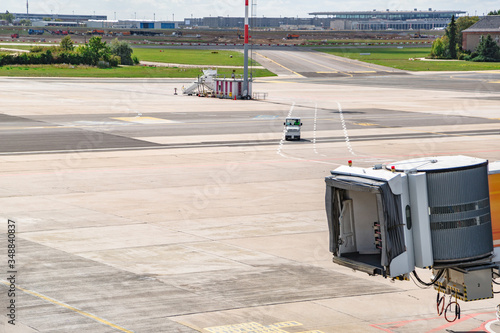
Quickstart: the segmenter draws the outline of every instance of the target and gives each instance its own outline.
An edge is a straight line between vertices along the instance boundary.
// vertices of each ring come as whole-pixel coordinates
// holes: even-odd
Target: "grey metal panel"
[[[477,201],[489,197],[488,190],[488,181],[487,166],[480,166],[475,168],[457,171],[427,173],[428,190],[430,207],[452,205]]]
[[[458,170],[427,173],[428,192],[430,211],[431,229],[434,261],[438,263],[467,261],[486,256],[493,251],[493,246],[490,211],[487,165],[480,165],[475,167]]]
[[[493,249],[493,245],[491,227],[491,223],[484,223],[484,224],[463,228],[454,229],[436,230],[432,230],[432,240],[434,261],[441,263],[451,261],[466,261],[483,257],[489,254]]]
[[[490,208],[488,204],[488,207],[483,208],[466,212],[455,213],[439,214],[431,214],[430,219],[431,223],[466,220],[467,219],[472,219],[481,216],[488,215],[489,217],[490,212]]]
[[[415,261],[416,266],[422,268],[432,266],[433,262],[430,222],[428,210],[429,205],[428,204],[427,183],[426,174],[422,173],[414,173],[408,175],[410,198],[411,214],[412,218],[413,230]]]

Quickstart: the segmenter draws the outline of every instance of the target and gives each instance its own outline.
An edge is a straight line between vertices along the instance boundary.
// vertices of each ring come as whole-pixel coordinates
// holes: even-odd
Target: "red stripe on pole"
[[[249,5],[249,1],[247,0],[245,0],[245,6],[248,6]]]
[[[247,44],[248,44],[249,36],[249,29],[248,25],[245,25],[244,38],[244,43]]]

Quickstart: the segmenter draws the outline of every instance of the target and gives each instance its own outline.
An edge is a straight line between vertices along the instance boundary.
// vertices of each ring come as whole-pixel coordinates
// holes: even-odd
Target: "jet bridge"
[[[408,280],[411,273],[420,284],[434,287],[438,292],[438,302],[445,302],[440,300],[439,293],[455,296],[455,303],[450,300],[449,307],[455,306],[455,319],[460,316],[457,300],[471,301],[493,297],[492,280],[500,276],[498,265],[500,261],[500,163],[488,164],[487,160],[463,156],[440,156],[438,157],[413,159],[369,168],[342,166],[332,171],[330,176],[325,178],[326,186],[325,202],[329,231],[329,243],[334,263],[368,273],[396,279]],[[424,282],[417,275],[416,268],[431,269],[434,275],[430,282]]]

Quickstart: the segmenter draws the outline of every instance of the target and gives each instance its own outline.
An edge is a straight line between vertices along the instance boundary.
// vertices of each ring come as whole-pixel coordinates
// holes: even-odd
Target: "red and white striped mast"
[[[243,99],[248,98],[249,94],[248,68],[248,52],[249,30],[249,13],[248,8],[249,0],[245,0],[245,5],[244,38],[244,69],[243,92]]]

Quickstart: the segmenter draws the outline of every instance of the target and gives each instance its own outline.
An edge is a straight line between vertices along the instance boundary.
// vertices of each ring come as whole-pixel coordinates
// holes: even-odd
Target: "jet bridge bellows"
[[[490,211],[490,205],[488,183],[488,161],[468,159],[456,157],[442,157],[434,160],[419,159],[395,163],[396,171],[403,172],[408,171],[426,174],[430,225],[434,261],[434,265],[465,263],[489,256],[493,250],[492,229]]]
[[[390,277],[401,277],[411,272],[416,268],[468,267],[492,261],[493,245],[488,182],[488,164],[486,160],[462,156],[446,156],[442,157],[415,159],[372,168],[361,168],[342,166],[331,172],[331,176],[326,177],[326,208],[330,237],[330,248],[336,263],[372,274],[378,274]]]

